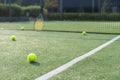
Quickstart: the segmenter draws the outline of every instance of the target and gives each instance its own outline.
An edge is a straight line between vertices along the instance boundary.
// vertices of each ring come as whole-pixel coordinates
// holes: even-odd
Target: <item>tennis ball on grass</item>
[[[13,35],[10,37],[12,41],[16,41],[16,37],[17,36]]]
[[[24,30],[24,27],[21,27],[20,30]]]
[[[86,32],[84,31],[83,30],[82,35],[86,35]]]
[[[30,62],[35,62],[37,58],[36,54],[35,53],[31,53],[27,56],[27,60]]]

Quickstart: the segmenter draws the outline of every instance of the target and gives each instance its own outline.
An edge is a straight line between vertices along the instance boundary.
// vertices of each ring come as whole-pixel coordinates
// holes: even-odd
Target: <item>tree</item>
[[[45,0],[45,5],[48,7],[57,7],[58,5],[58,0]]]
[[[101,11],[103,13],[107,13],[107,12],[109,9],[111,5],[110,0],[104,0],[103,3]]]
[[[21,5],[22,5],[23,0],[17,0],[16,3],[16,4]]]

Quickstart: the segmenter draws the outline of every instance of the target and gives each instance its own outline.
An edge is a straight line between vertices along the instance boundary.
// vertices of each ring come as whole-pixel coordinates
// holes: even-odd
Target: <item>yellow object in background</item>
[[[42,19],[38,19],[35,23],[35,30],[42,30],[43,24],[43,20]]]

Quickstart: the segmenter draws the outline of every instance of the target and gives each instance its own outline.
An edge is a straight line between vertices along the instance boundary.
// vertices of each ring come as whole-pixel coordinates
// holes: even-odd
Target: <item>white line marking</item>
[[[47,80],[52,77],[63,71],[64,71],[73,65],[82,60],[94,54],[102,49],[115,41],[120,38],[120,35],[107,42],[94,49],[83,55],[78,57],[63,65],[45,74],[40,77],[35,79],[36,80]]]

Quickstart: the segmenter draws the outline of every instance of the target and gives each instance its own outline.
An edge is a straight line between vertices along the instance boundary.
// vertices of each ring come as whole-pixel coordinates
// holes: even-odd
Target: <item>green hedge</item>
[[[120,21],[120,14],[107,14],[93,13],[64,13],[63,16],[62,20],[86,20],[99,21]],[[60,14],[58,13],[51,13],[47,15],[48,20],[60,20]]]
[[[11,11],[12,9],[11,13],[12,12],[11,16],[14,17],[26,16],[27,11],[29,14],[29,16],[34,17],[38,16],[40,10],[40,6],[31,6],[23,7],[16,4],[11,4]],[[9,15],[9,5],[0,4],[0,17],[8,17]]]
[[[63,15],[61,19],[60,13],[48,13],[44,15],[46,19],[47,18],[49,20],[62,20],[60,19],[65,20],[92,20],[97,21],[95,20],[104,21],[102,20],[109,21],[120,21],[120,16],[119,12],[118,14],[107,14],[93,13],[63,13]],[[32,17],[37,17],[39,15],[40,11],[40,6],[28,6],[26,7],[20,6],[16,4],[11,4],[12,16],[13,17],[25,17],[28,12],[29,14],[29,16]],[[9,5],[0,4],[0,17],[8,17],[9,15]]]
[[[12,14],[13,17],[21,16],[23,14],[23,10],[22,10],[21,6],[19,6],[15,4],[13,4],[12,6],[11,4],[11,8],[12,12],[11,10]]]
[[[29,13],[29,16],[33,17],[37,17],[39,15],[40,11],[40,7],[38,6],[29,6],[25,7],[22,7],[23,11],[23,16],[26,16],[26,13]]]
[[[0,16],[8,16],[9,15],[8,12],[8,6],[6,5],[0,4]]]

